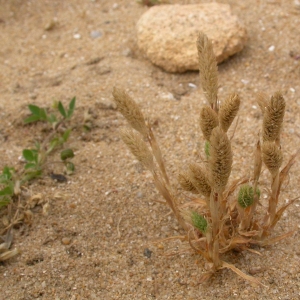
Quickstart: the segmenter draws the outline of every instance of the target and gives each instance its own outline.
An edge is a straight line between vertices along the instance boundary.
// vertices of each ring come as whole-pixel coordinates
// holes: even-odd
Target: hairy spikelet
[[[262,158],[264,163],[272,175],[273,177],[278,172],[283,160],[283,157],[282,152],[279,146],[278,146],[273,142],[265,142],[262,147]]]
[[[206,98],[211,105],[212,106],[216,105],[217,101],[218,83],[218,76],[217,71],[218,73],[216,58],[213,51],[213,47],[211,42],[204,33],[200,32],[198,36],[197,42],[198,56],[199,61],[200,81]]]
[[[213,129],[210,140],[211,144],[210,145],[209,173],[209,180],[212,188],[219,192],[223,190],[226,185],[231,172],[232,162],[232,154],[230,142],[226,134],[218,127]]]
[[[271,99],[265,109],[263,121],[263,141],[274,141],[279,140],[284,115],[285,111],[285,101],[281,93],[277,91],[271,98]]]
[[[220,108],[219,112],[219,116],[220,126],[224,132],[227,132],[234,119],[238,112],[240,104],[240,99],[238,95],[236,94],[232,94],[231,96],[226,99]]]
[[[186,191],[196,194],[198,193],[198,191],[189,178],[189,176],[187,172],[182,172],[184,173],[180,173],[178,177],[178,181],[181,187]]]
[[[206,197],[209,197],[211,192],[211,188],[210,186],[207,178],[204,171],[203,170],[200,165],[195,164],[191,164],[189,167],[189,178],[193,185],[197,189],[199,193]]]
[[[203,106],[200,113],[200,118],[199,122],[201,130],[206,140],[210,140],[211,133],[214,128],[218,126],[218,116],[216,112],[209,106]]]
[[[263,115],[268,104],[268,96],[264,93],[260,92],[259,94],[258,92],[257,99],[257,103],[259,106],[262,112]]]
[[[120,133],[121,137],[124,142],[129,148],[132,153],[147,169],[152,170],[154,169],[154,165],[153,156],[151,152],[144,141],[142,140],[141,135],[130,129],[121,129]]]
[[[139,132],[145,137],[148,133],[148,129],[146,125],[144,117],[139,107],[135,101],[122,89],[114,88],[113,91],[113,95],[115,103],[116,101],[117,108],[122,115],[126,118],[128,122],[133,128]]]

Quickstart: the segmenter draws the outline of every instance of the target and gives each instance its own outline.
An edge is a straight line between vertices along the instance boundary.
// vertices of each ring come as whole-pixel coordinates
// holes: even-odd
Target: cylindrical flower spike
[[[221,127],[223,131],[227,132],[238,112],[240,104],[240,99],[238,95],[237,94],[233,94],[224,101],[224,102],[221,106],[219,111],[219,115],[220,127]]]
[[[199,193],[197,189],[193,184],[191,180],[190,181],[188,172],[184,172],[179,174],[178,179],[180,185],[184,190],[195,194]]]
[[[217,104],[218,80],[218,71],[216,59],[213,49],[212,43],[204,33],[199,33],[197,41],[197,45],[199,61],[200,80],[202,87],[204,93],[207,99],[211,106],[211,107],[215,107]]]
[[[126,118],[128,122],[133,128],[139,132],[145,137],[146,137],[148,133],[148,129],[146,125],[144,117],[139,107],[135,101],[122,89],[114,88],[113,91],[114,101],[116,102],[119,112]]]
[[[226,185],[231,172],[232,162],[232,156],[231,145],[229,140],[226,134],[223,130],[218,127],[213,129],[210,140],[211,144],[210,145],[209,172],[209,179],[211,187],[218,192],[220,192],[224,189]]]
[[[211,107],[207,106],[203,106],[200,113],[200,119],[199,121],[200,127],[205,139],[208,141],[210,140],[211,133],[214,128],[218,126],[219,123],[217,114]]]
[[[285,111],[285,101],[281,93],[277,91],[271,98],[271,99],[268,104],[265,108],[264,112],[263,125],[263,140],[264,142],[269,141],[279,141],[280,137],[280,133],[282,125],[284,115]]]
[[[154,167],[153,155],[149,149],[146,144],[138,133],[132,130],[126,129],[121,129],[121,137],[124,142],[129,148],[132,153],[145,167],[151,171],[155,168]]]
[[[262,147],[262,158],[264,163],[274,178],[278,172],[283,160],[283,157],[282,152],[279,146],[278,146],[273,142],[264,142],[263,146]]]
[[[208,180],[203,170],[199,165],[195,164],[191,164],[189,167],[189,179],[192,183],[194,187],[198,190],[199,193],[206,197],[209,197],[211,192],[211,188],[208,182]]]

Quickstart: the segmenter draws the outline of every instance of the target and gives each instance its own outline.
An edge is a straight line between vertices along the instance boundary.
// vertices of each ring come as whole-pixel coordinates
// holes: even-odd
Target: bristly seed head
[[[209,170],[209,179],[211,187],[218,192],[220,192],[224,189],[226,185],[231,172],[232,162],[232,156],[231,145],[226,133],[222,132],[224,131],[218,127],[213,129],[210,140],[210,147]]]
[[[264,142],[263,146],[262,147],[262,159],[264,163],[272,175],[273,176],[275,176],[279,170],[283,160],[283,156],[280,147],[275,144],[275,142]]]
[[[130,129],[121,129],[121,137],[124,142],[129,148],[132,153],[145,167],[151,171],[154,170],[154,166],[153,155],[149,149],[146,144],[138,133]]]
[[[198,191],[189,178],[189,176],[187,172],[183,172],[178,175],[178,181],[181,187],[186,191],[196,194],[198,193]]]
[[[253,187],[247,184],[241,186],[239,192],[238,197],[238,201],[239,205],[243,208],[246,208],[252,205],[254,200],[254,191]],[[256,192],[259,198],[260,195],[260,191],[257,187]]]
[[[197,42],[198,56],[199,62],[200,80],[202,87],[204,93],[207,99],[211,106],[216,106],[217,102],[218,82],[218,71],[216,59],[213,49],[212,43],[204,33],[200,32],[198,36]]]
[[[263,127],[263,141],[279,141],[280,139],[280,133],[284,116],[286,104],[281,92],[276,92],[271,98],[264,110]]]
[[[117,108],[122,115],[126,118],[128,122],[133,128],[139,132],[145,137],[146,137],[148,133],[148,129],[143,115],[139,107],[135,101],[122,89],[116,88],[116,86],[113,90],[113,95],[115,103],[116,101]]]
[[[214,128],[218,126],[219,122],[217,113],[209,106],[203,106],[200,113],[200,118],[199,122],[201,130],[204,136],[205,140],[209,141],[210,139],[211,133]]]
[[[240,104],[240,99],[238,95],[237,94],[233,94],[227,98],[221,106],[219,112],[219,116],[220,126],[224,132],[227,132],[234,119],[238,112]]]
[[[205,233],[207,229],[208,224],[207,221],[202,215],[198,214],[199,213],[195,211],[191,211],[191,220],[194,227],[195,227],[203,233]]]
[[[204,171],[203,170],[200,166],[194,163],[189,166],[188,179],[192,182],[193,186],[197,189],[199,193],[206,197],[209,197],[211,192],[211,188],[210,186],[207,178]]]

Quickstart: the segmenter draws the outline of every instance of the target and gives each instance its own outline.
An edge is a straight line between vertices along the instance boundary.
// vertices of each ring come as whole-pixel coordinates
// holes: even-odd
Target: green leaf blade
[[[58,105],[58,109],[61,114],[64,118],[67,118],[67,114],[63,105],[61,101],[59,101]]]
[[[13,188],[12,190],[11,186],[8,186],[6,187],[1,190],[0,191],[0,196],[12,196],[14,193]]]
[[[33,150],[28,149],[24,149],[22,153],[22,154],[26,161],[31,162],[36,162],[37,156],[37,152]]]
[[[26,124],[27,124],[35,122],[40,121],[40,117],[36,115],[32,115],[28,117],[24,120],[25,125]]]
[[[28,107],[32,114],[38,116],[40,116],[40,110],[41,110],[38,106],[31,104],[29,104]]]
[[[69,108],[68,110],[67,117],[69,120],[72,116],[74,112],[76,104],[76,97],[73,97],[69,104]]]
[[[66,149],[62,151],[61,152],[61,160],[65,161],[65,160],[69,158],[73,158],[74,157],[74,153],[72,149]]]

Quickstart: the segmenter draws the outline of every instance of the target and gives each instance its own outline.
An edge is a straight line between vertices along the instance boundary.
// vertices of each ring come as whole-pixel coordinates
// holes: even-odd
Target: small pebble
[[[275,50],[275,46],[273,45],[271,46],[267,49],[271,52],[273,52]]]
[[[102,35],[102,32],[96,30],[92,30],[94,31],[91,31],[90,36],[92,39],[96,39],[102,37],[103,33]]]
[[[170,93],[163,93],[161,94],[161,98],[165,100],[173,100],[171,101],[176,100],[173,94],[169,92]]]
[[[69,245],[71,243],[71,239],[67,237],[63,237],[65,238],[62,238],[61,242],[62,240],[62,244],[67,245]]]
[[[152,252],[152,251],[147,248],[144,249],[144,254],[143,252],[144,256],[146,256],[147,258],[151,258]]]
[[[197,88],[197,86],[196,85],[192,83],[188,83],[188,86],[192,88]]]
[[[80,39],[81,37],[81,35],[77,33],[78,34],[74,34],[73,37],[75,39]]]

